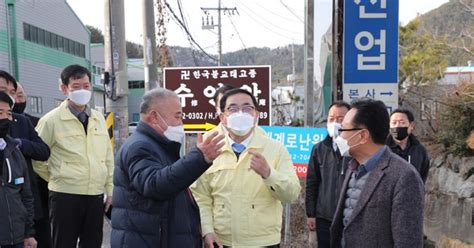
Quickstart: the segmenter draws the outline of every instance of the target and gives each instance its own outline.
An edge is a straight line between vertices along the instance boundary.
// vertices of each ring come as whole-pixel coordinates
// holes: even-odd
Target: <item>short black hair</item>
[[[225,84],[222,85],[222,86],[217,89],[215,93],[213,98],[215,103],[217,104],[217,99],[219,95],[219,94],[223,94],[223,95],[228,91],[236,88],[236,87],[231,85]]]
[[[4,102],[9,104],[10,108],[14,107],[13,106],[13,101],[11,97],[6,93],[2,91],[0,91],[0,102]]]
[[[253,103],[256,110],[257,110],[257,102],[255,97],[248,91],[244,89],[238,88],[234,88],[236,89],[232,89],[226,92],[225,92],[220,101],[220,106],[221,112],[225,112],[225,107],[228,96],[229,97],[233,95],[240,94],[245,94],[251,97]]]
[[[407,109],[399,108],[397,109],[396,109],[391,113],[390,118],[393,114],[397,113],[401,113],[406,115],[410,123],[413,122],[414,122],[414,117],[413,113],[409,110]]]
[[[16,80],[12,75],[5,71],[1,70],[0,71],[0,78],[4,78],[7,82],[7,84],[13,84],[15,91],[17,90],[18,85]]]
[[[386,106],[382,101],[365,98],[354,101],[351,105],[351,108],[356,109],[357,111],[352,121],[353,127],[360,127],[362,126],[368,129],[374,143],[379,144],[384,144],[388,136],[389,132],[389,115]]]
[[[340,107],[346,107],[349,111],[351,107],[347,102],[340,100],[337,101],[335,101],[329,106],[328,110],[332,108],[333,106]]]
[[[80,65],[74,64],[75,65],[70,65],[63,69],[60,76],[61,77],[61,81],[66,87],[69,83],[69,79],[74,79],[73,80],[82,78],[87,75],[89,78],[89,80],[92,80],[90,71],[86,68]]]

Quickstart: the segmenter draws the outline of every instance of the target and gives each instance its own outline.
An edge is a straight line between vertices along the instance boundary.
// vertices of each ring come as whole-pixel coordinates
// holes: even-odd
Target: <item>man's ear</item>
[[[408,127],[408,132],[411,134],[413,131],[416,125],[414,121],[410,123]]]
[[[221,112],[219,115],[220,122],[224,124],[227,124],[227,121],[225,116],[224,113]]]
[[[65,95],[67,96],[68,94],[68,89],[67,85],[66,85],[62,83],[61,83],[59,87],[60,91]]]

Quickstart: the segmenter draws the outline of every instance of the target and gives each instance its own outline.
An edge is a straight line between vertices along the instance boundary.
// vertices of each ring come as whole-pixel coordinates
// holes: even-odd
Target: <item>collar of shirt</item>
[[[336,152],[338,148],[336,142],[332,141],[332,145],[334,152]]]
[[[7,144],[5,140],[2,138],[0,138],[0,150],[2,150],[2,151],[6,148]]]
[[[78,118],[79,114],[83,112],[89,117],[91,116],[91,110],[89,105],[86,105],[86,109],[85,107],[84,111],[80,111],[72,107],[68,104],[68,108],[75,117]]]
[[[355,175],[358,180],[360,178],[372,170],[376,167],[378,161],[387,148],[388,147],[384,146],[381,148],[364,163],[357,167],[356,171],[356,175]]]
[[[247,148],[248,147],[250,142],[254,135],[254,131],[252,131],[252,134],[239,144],[245,145],[244,146]],[[231,139],[229,135],[227,135],[227,136],[229,143],[229,144],[231,148],[233,144],[236,143],[235,141]]]

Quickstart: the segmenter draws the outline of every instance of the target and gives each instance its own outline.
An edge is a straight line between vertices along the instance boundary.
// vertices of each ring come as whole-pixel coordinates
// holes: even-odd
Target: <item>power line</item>
[[[283,4],[283,0],[280,0],[280,2],[287,10],[288,8],[288,11],[294,15],[300,22],[304,24],[304,20],[299,16],[290,8],[284,3]]]
[[[235,25],[230,15],[228,15],[228,17],[238,37],[241,42],[242,45],[244,49],[247,53],[248,55],[249,53],[243,41],[241,35],[240,37],[240,32],[239,34],[238,30]]]
[[[294,30],[289,30],[281,27],[269,21],[264,18],[260,18],[264,21],[277,29],[278,29],[285,32],[298,35],[302,35],[304,34],[297,32],[292,31]],[[261,17],[261,15],[255,12],[249,7],[242,2],[239,1],[242,7],[250,12],[255,16],[257,17]]]
[[[258,20],[256,19],[251,15],[250,15],[247,13],[248,16],[257,23],[261,25],[262,27],[275,34],[281,37],[285,38],[289,40],[295,40],[294,37],[289,37],[284,34],[278,32],[270,28]],[[303,40],[298,39],[296,40],[301,42]],[[245,13],[245,10],[244,11]]]
[[[203,53],[208,57],[215,61],[217,61],[217,59],[207,53],[195,40],[190,33],[188,29],[181,21],[170,6],[166,0],[165,3],[165,4],[168,9],[171,13],[173,18],[186,33],[191,40],[199,49]]]
[[[258,2],[258,1],[253,2],[260,7],[262,9],[263,9],[268,12],[280,18],[291,22],[300,23],[300,19],[296,20],[284,17],[279,14],[272,11],[271,10],[270,8],[263,6],[259,3]]]
[[[196,58],[193,44],[188,35],[187,38],[189,42],[190,46],[192,50],[191,51],[191,55],[193,59],[195,66],[198,66],[199,64],[197,58]],[[187,22],[183,14],[182,7],[182,5],[181,0],[177,0],[178,7],[182,20],[182,21],[186,28],[188,28],[187,26]]]

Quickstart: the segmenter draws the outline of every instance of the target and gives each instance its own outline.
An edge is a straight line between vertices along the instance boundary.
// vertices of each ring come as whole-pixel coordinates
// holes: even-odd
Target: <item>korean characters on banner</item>
[[[287,148],[289,152],[295,169],[299,177],[306,177],[307,173],[308,165],[310,158],[312,149],[315,144],[320,142],[324,140],[327,134],[327,128],[307,128],[297,127],[265,126],[261,126],[265,131],[269,137],[278,141],[283,144]]]
[[[247,90],[255,96],[258,104],[257,108],[260,114],[259,125],[270,125],[270,112],[271,104],[270,100],[271,78],[271,70],[270,66],[238,66],[236,67],[204,67],[164,68],[164,82],[163,87],[175,91],[180,99],[183,110],[183,119],[185,131],[189,133],[206,131],[211,129],[217,125],[219,121],[215,108],[214,96],[218,88],[224,85],[229,85]]]
[[[384,101],[390,110],[398,107],[398,18],[399,0],[344,0],[343,63],[343,99],[349,102],[355,98],[366,97]]]

